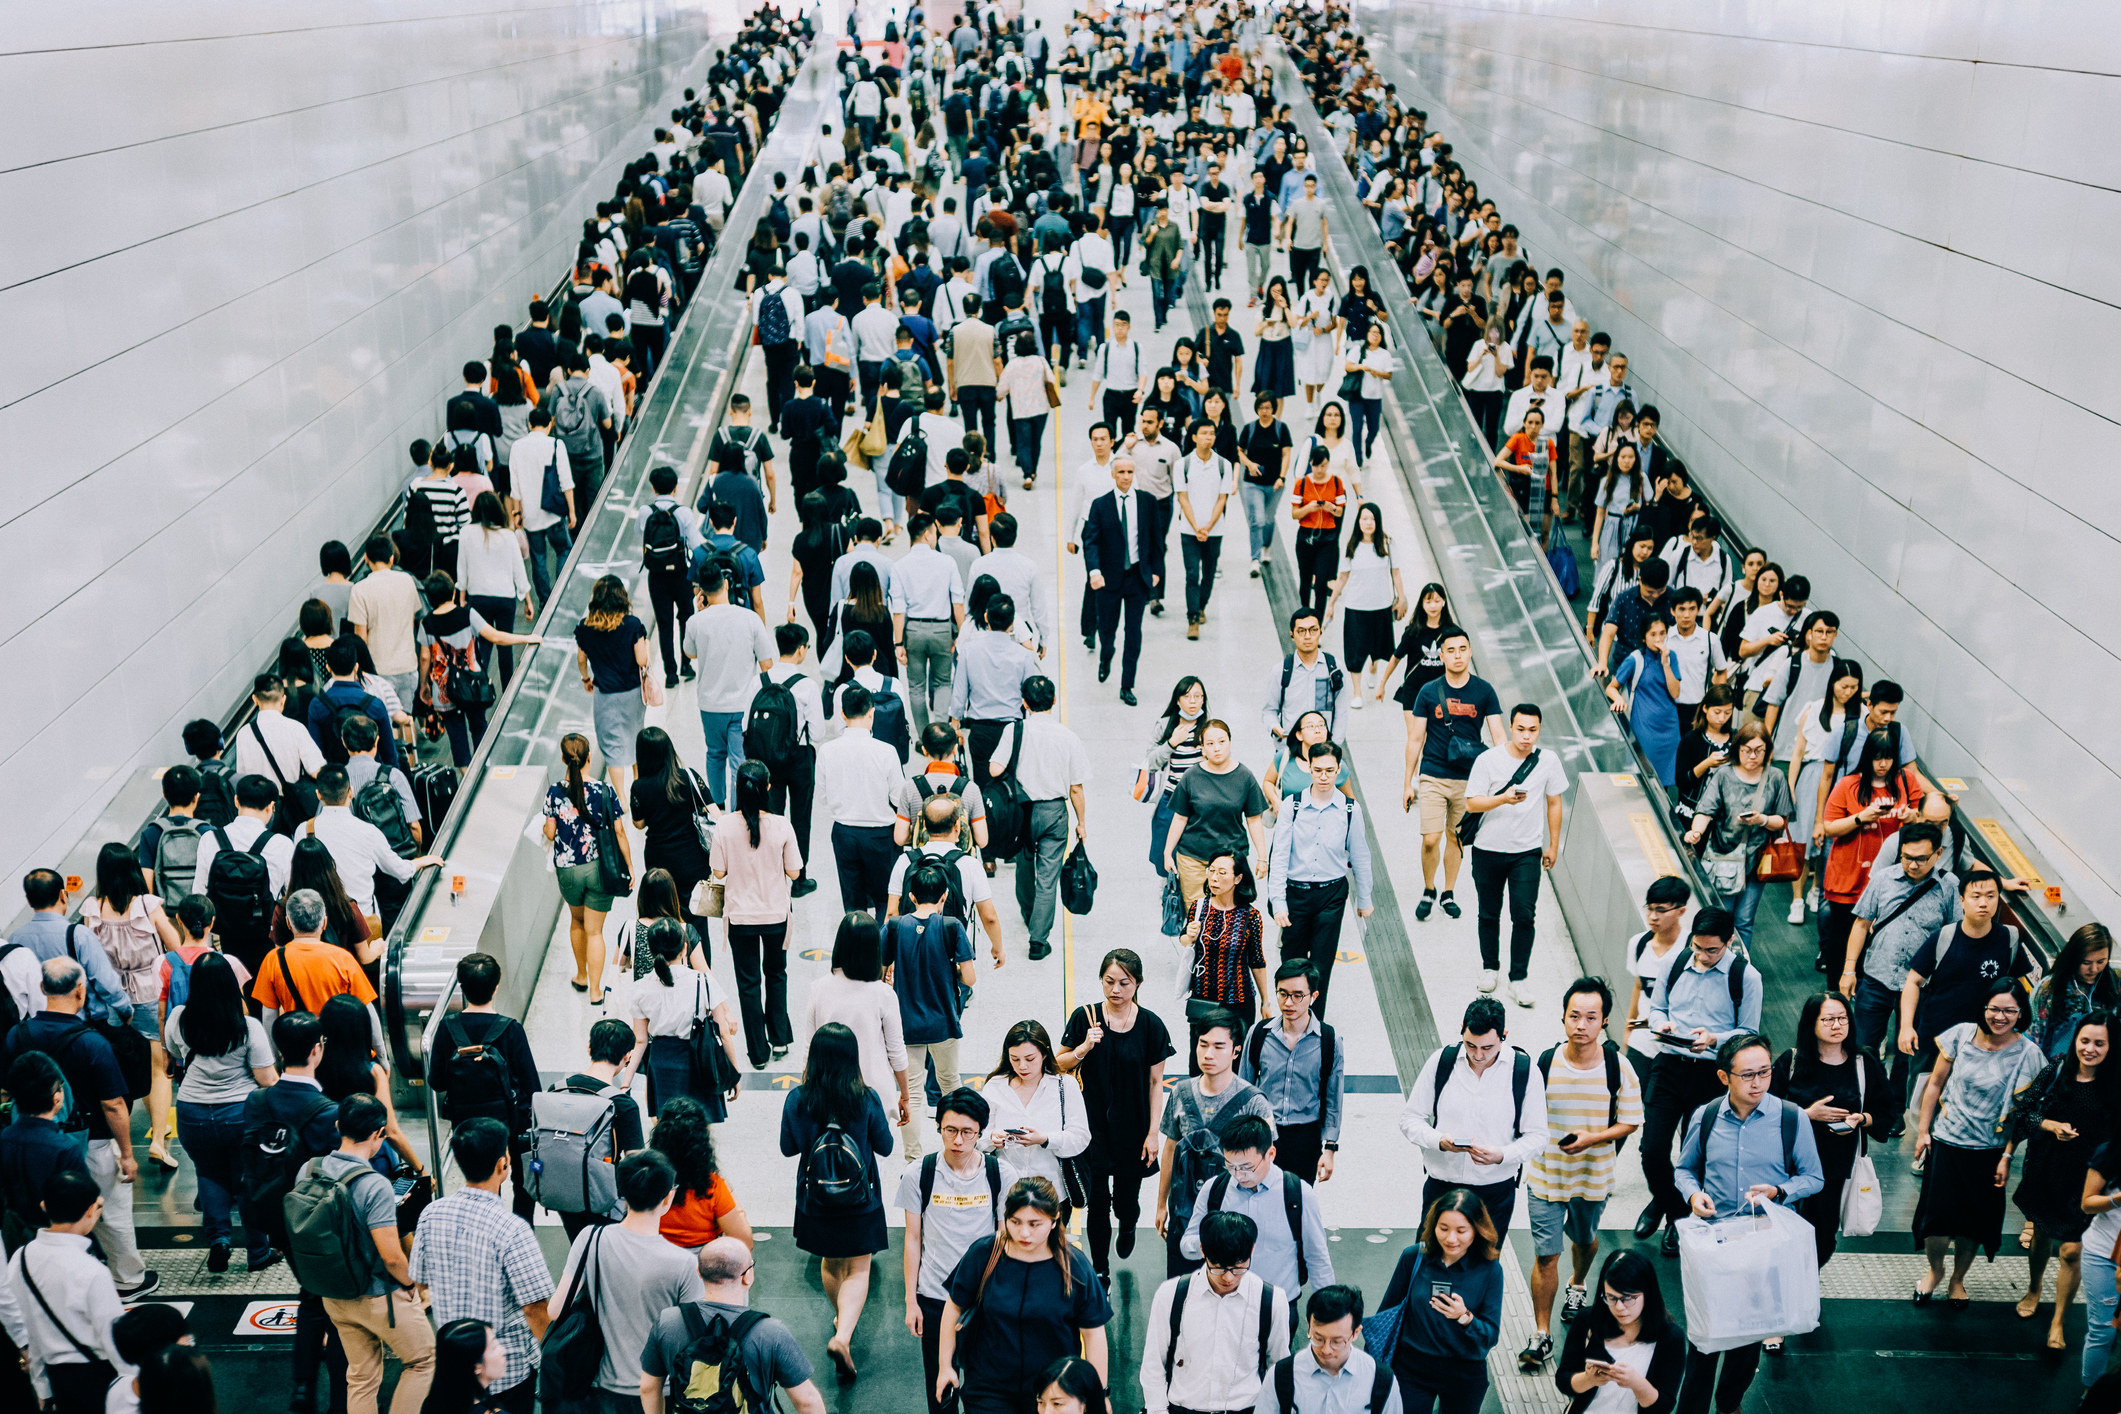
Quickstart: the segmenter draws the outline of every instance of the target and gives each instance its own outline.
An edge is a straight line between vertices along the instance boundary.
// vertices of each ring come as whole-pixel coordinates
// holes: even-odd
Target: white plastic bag
[[[1866,1237],[1875,1233],[1882,1219],[1882,1197],[1875,1165],[1866,1153],[1858,1155],[1843,1190],[1840,1215],[1840,1235],[1854,1237]]]
[[[1818,1328],[1821,1309],[1815,1235],[1810,1224],[1785,1206],[1769,1203],[1735,1217],[1712,1221],[1689,1217],[1677,1223],[1688,1342],[1706,1354],[1724,1351],[1772,1337],[1802,1334]]]

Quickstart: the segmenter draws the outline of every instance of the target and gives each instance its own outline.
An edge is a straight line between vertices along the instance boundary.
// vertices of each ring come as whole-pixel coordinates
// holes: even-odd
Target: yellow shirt
[[[1614,1188],[1616,1153],[1614,1143],[1603,1143],[1577,1154],[1564,1154],[1558,1142],[1567,1135],[1601,1131],[1614,1122],[1612,1095],[1608,1088],[1603,1056],[1584,1071],[1568,1065],[1563,1050],[1556,1048],[1546,1089],[1549,1142],[1526,1166],[1526,1189],[1535,1196],[1554,1203],[1577,1198],[1603,1202]],[[1640,1085],[1625,1052],[1618,1057],[1620,1088],[1617,1123],[1640,1125],[1644,1119]]]

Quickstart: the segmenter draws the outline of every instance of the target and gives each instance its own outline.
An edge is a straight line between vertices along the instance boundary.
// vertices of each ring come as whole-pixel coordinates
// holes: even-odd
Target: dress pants
[[[1644,1123],[1641,1136],[1641,1163],[1653,1200],[1668,1219],[1677,1219],[1689,1211],[1674,1182],[1674,1140],[1693,1111],[1725,1091],[1725,1087],[1718,1082],[1714,1058],[1665,1054],[1654,1058],[1644,1103]]]
[[[1108,389],[1101,394],[1102,418],[1111,428],[1115,440],[1122,439],[1134,430],[1136,410],[1135,389]]]
[[[954,625],[950,619],[915,619],[908,617],[904,627],[906,645],[905,682],[911,716],[911,729],[916,738],[937,715],[947,720],[951,698],[954,648]]]
[[[942,1323],[946,1302],[942,1299],[917,1294],[916,1301],[923,1317],[922,1332],[920,1340],[925,1378],[924,1387],[929,1414],[942,1414],[942,1404],[937,1400],[935,1392],[939,1372],[939,1328]]]
[[[1256,244],[1246,243],[1243,247],[1249,289],[1255,296],[1264,291],[1271,270],[1273,247],[1269,244]]]
[[[1522,1175],[1503,1181],[1486,1184],[1457,1183],[1431,1177],[1424,1180],[1420,1211],[1425,1215],[1436,1200],[1452,1189],[1464,1188],[1478,1196],[1482,1201],[1498,1233],[1507,1233],[1517,1199]]]
[[[1512,923],[1508,977],[1512,982],[1525,980],[1535,939],[1535,912],[1541,876],[1541,850],[1501,851],[1482,849],[1477,843],[1469,850],[1477,901],[1477,931],[1483,969],[1500,970],[1500,923],[1506,889]]]
[[[1115,650],[1115,636],[1123,630],[1123,641],[1120,645],[1122,690],[1130,690],[1134,685],[1141,643],[1141,621],[1150,596],[1141,569],[1125,571],[1126,582],[1123,586],[1108,582],[1106,587],[1097,591],[1099,665],[1101,671],[1109,668]]]
[[[694,594],[685,572],[681,570],[667,574],[651,572],[648,576],[649,590],[666,681],[677,677],[680,671],[679,657],[684,632],[694,609]]]
[[[1175,493],[1161,497],[1150,495],[1149,499],[1157,517],[1153,531],[1153,537],[1159,545],[1168,547],[1171,524],[1176,514],[1176,498]],[[1159,584],[1151,589],[1149,597],[1160,613],[1163,600],[1163,586]]]
[[[834,822],[831,835],[843,907],[846,911],[869,910],[880,915],[887,895],[890,874],[898,854],[891,825],[857,826]]]
[[[1322,255],[1322,248],[1312,248],[1296,247],[1292,245],[1288,252],[1291,275],[1289,287],[1296,290],[1309,291],[1313,273],[1318,269]]]
[[[1204,273],[1205,287],[1211,291],[1220,285],[1225,264],[1226,228],[1216,228],[1212,232],[1203,225],[1199,238],[1199,256]]]
[[[1746,1392],[1756,1374],[1763,1346],[1755,1343],[1717,1354],[1703,1353],[1689,1343],[1686,1348],[1683,1380],[1676,1406],[1677,1414],[1710,1414],[1711,1409],[1735,1414],[1741,1407]]]
[[[1344,878],[1317,882],[1290,881],[1287,885],[1286,906],[1290,921],[1280,934],[1280,951],[1283,962],[1307,958],[1320,973],[1319,992],[1313,1006],[1313,1015],[1323,1017],[1343,919],[1347,908],[1349,884]]]
[[[1125,1158],[1086,1158],[1080,1165],[1086,1191],[1085,1236],[1095,1271],[1108,1272],[1114,1220],[1123,1232],[1138,1228],[1142,1210],[1143,1165],[1137,1155],[1138,1140]]]
[[[787,1008],[787,922],[772,924],[726,924],[725,929],[736,977],[747,1055],[754,1068],[763,1068],[770,1060],[770,1046],[792,1046],[792,1030]]]
[[[1066,798],[1032,801],[1025,847],[1016,859],[1016,897],[1033,946],[1049,942],[1056,915],[1059,874],[1069,841],[1069,803]]]
[[[793,374],[802,344],[798,340],[790,339],[780,344],[761,344],[766,373],[766,392],[769,423],[768,431],[777,431],[780,412],[793,393]]]
[[[1322,615],[1330,599],[1333,582],[1339,567],[1339,546],[1334,529],[1305,527],[1298,530],[1294,548],[1298,577],[1298,604],[1310,608]]]
[[[1318,1166],[1323,1149],[1323,1119],[1302,1123],[1289,1123],[1278,1126],[1275,1139],[1276,1164],[1286,1172],[1295,1174],[1306,1183],[1315,1183]]]
[[[116,1285],[122,1289],[138,1285],[144,1279],[146,1270],[137,1241],[134,1222],[134,1184],[120,1181],[116,1141],[101,1138],[87,1143],[86,1166],[103,1199],[103,1212],[92,1233]]]
[[[967,431],[979,431],[984,439],[991,459],[1000,451],[996,442],[996,392],[993,384],[972,386],[960,384],[957,390],[957,402],[960,418]]]
[[[883,365],[882,361],[858,360],[856,365],[861,399],[862,415],[865,422],[875,415]]]
[[[816,751],[814,746],[799,745],[792,761],[772,778],[767,809],[790,819],[804,864],[805,876],[810,856],[810,845],[814,798]]]

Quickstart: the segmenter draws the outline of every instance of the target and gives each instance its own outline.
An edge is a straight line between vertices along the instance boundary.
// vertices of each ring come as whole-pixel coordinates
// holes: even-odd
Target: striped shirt
[[[424,478],[413,482],[409,489],[409,495],[420,497],[427,502],[433,517],[437,540],[446,544],[455,542],[470,519],[470,505],[462,489],[452,478]]]
[[[1527,1188],[1535,1196],[1554,1203],[1574,1199],[1605,1201],[1613,1189],[1617,1155],[1611,1141],[1573,1155],[1563,1153],[1558,1142],[1567,1136],[1604,1130],[1612,1123],[1613,1107],[1602,1056],[1589,1069],[1579,1070],[1568,1064],[1562,1051],[1557,1048],[1546,1090],[1549,1141],[1526,1167]],[[1623,1054],[1618,1069],[1621,1088],[1617,1123],[1640,1125],[1644,1118],[1642,1094],[1632,1065]]]

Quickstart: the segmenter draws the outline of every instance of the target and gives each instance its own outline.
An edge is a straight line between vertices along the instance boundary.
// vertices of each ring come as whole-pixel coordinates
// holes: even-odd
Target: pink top
[[[760,815],[760,843],[756,849],[751,845],[748,825],[740,812],[730,811],[720,816],[710,852],[710,868],[719,879],[725,876],[724,921],[729,925],[767,925],[785,922],[791,914],[790,872],[801,872],[803,862],[793,829],[787,818],[762,811]]]

